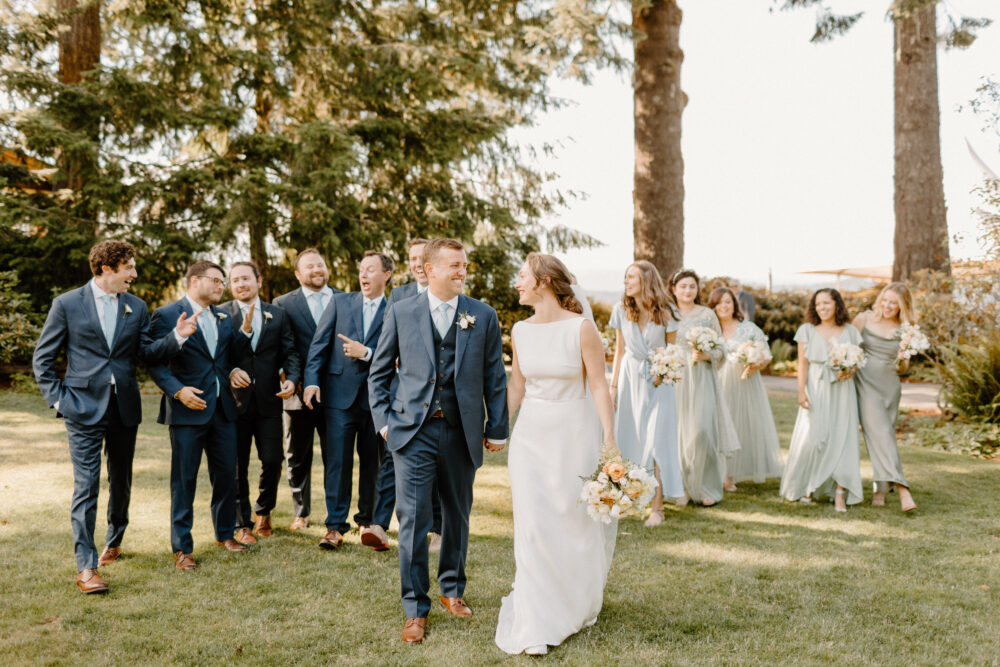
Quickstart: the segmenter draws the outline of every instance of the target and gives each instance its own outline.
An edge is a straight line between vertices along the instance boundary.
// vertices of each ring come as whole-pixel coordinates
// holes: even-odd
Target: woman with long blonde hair
[[[641,259],[629,266],[625,272],[623,300],[614,307],[609,323],[617,332],[611,387],[618,408],[615,423],[616,439],[623,455],[637,465],[654,469],[659,483],[646,526],[656,526],[663,522],[663,497],[680,498],[684,495],[677,444],[677,423],[674,387],[665,383],[654,387],[647,360],[653,351],[675,340],[677,326],[662,279],[654,265]]]
[[[895,433],[895,427],[901,395],[899,375],[908,369],[908,360],[899,358],[900,344],[896,333],[901,325],[916,323],[910,291],[904,283],[894,282],[886,286],[879,294],[871,310],[858,314],[852,323],[861,332],[863,348],[868,358],[867,365],[857,373],[855,380],[858,392],[859,416],[870,461],[873,469],[874,490],[872,506],[884,506],[886,493],[895,488],[900,498],[902,511],[906,512],[917,508],[903,474]]]

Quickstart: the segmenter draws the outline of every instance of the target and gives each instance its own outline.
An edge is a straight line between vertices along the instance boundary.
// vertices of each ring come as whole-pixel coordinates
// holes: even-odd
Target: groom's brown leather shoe
[[[407,618],[402,633],[402,638],[405,643],[413,644],[422,642],[424,638],[427,618]]]
[[[440,596],[440,600],[446,609],[451,615],[461,617],[470,617],[474,614],[469,606],[468,606],[461,597],[450,597]]]
[[[96,569],[84,569],[77,574],[76,581],[79,588],[83,593],[87,594],[106,593],[108,590],[108,586],[105,581],[101,578]]]
[[[231,538],[223,541],[216,541],[216,545],[224,547],[227,550],[231,552],[247,552],[247,547]]]
[[[326,550],[335,550],[343,543],[343,537],[339,531],[335,530],[329,530],[324,537],[319,543],[319,547]]]
[[[260,537],[264,538],[271,537],[272,533],[272,528],[269,514],[262,516],[257,516],[256,520],[255,531]]]
[[[100,555],[98,561],[98,567],[103,567],[111,564],[121,558],[121,547],[112,547],[106,546]]]
[[[256,544],[257,541],[249,528],[240,528],[235,533],[234,537],[237,542],[245,546]]]
[[[183,571],[188,571],[196,569],[196,564],[191,553],[186,553],[178,551],[174,554],[175,564],[176,568]]]

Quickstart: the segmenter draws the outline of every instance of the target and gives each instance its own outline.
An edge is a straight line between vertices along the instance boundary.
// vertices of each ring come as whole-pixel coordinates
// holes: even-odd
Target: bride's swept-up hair
[[[583,308],[577,299],[571,287],[571,274],[562,261],[551,255],[536,253],[528,253],[526,260],[528,267],[539,286],[546,286],[553,291],[562,309],[579,314],[583,314]]]
[[[634,267],[639,271],[641,289],[639,299],[625,295],[622,299],[626,320],[639,322],[640,307],[651,314],[652,321],[659,325],[664,325],[674,318],[671,307],[671,300],[667,292],[660,274],[656,268],[651,262],[644,260],[639,260],[631,264],[629,268]]]

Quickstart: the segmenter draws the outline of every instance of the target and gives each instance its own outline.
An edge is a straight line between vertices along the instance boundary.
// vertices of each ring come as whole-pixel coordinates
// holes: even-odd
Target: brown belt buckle
[[[437,409],[431,416],[431,418],[444,418],[444,413],[442,409]]]

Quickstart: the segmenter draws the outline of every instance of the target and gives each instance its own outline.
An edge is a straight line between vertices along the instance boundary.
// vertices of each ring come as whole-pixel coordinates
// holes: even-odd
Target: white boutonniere
[[[263,317],[265,321],[270,321],[272,318],[272,313],[268,312],[264,311],[266,312],[263,312]]]
[[[225,313],[217,312],[216,315],[217,319],[221,322],[223,320],[227,318],[227,316]]]
[[[127,315],[131,314],[133,312],[131,308],[128,304],[124,304],[124,314]]]
[[[462,312],[459,316],[458,324],[460,329],[465,330],[469,328],[474,328],[476,320],[476,317],[472,315],[467,312]]]

